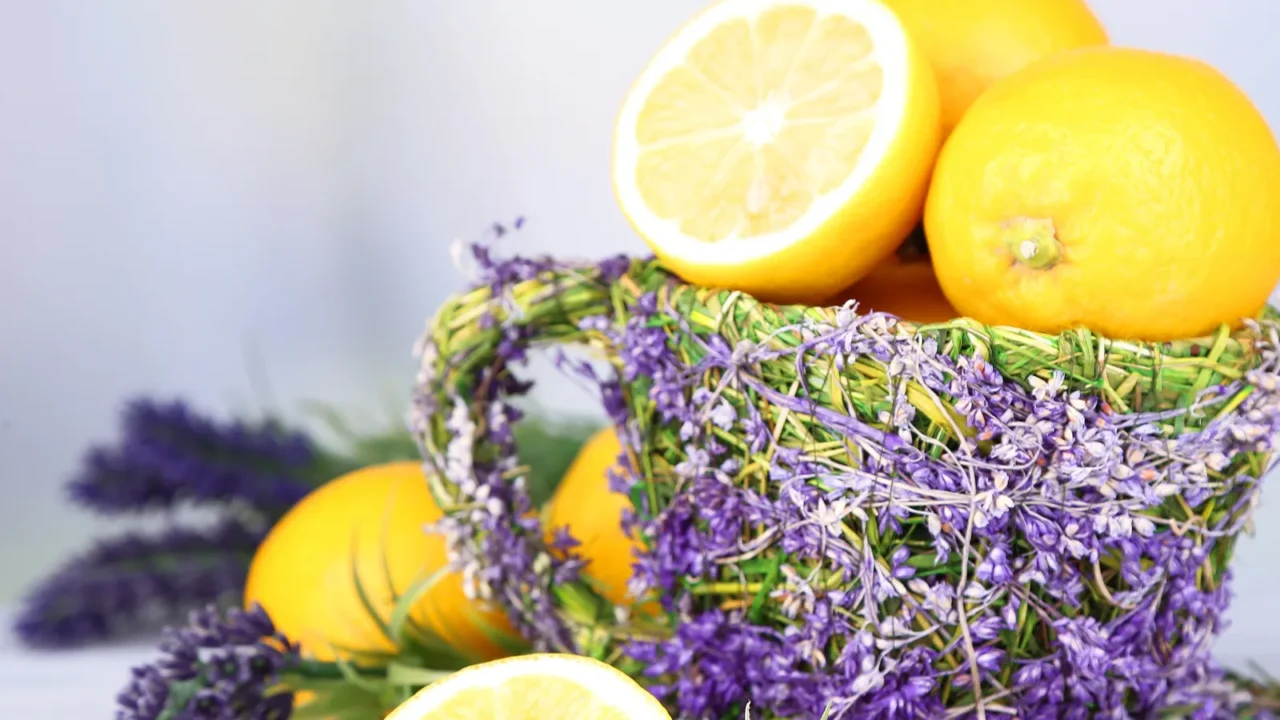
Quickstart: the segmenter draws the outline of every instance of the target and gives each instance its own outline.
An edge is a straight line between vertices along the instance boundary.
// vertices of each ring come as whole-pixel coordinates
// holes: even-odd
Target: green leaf
[[[501,650],[508,655],[519,655],[529,652],[530,646],[522,637],[505,631],[493,625],[476,609],[472,606],[468,606],[463,610],[469,621],[491,642]]]
[[[331,681],[344,681],[345,674],[336,662],[303,659],[291,665],[288,671],[283,674],[279,685],[290,688],[297,688],[314,684],[322,685]],[[349,659],[345,662],[361,675],[380,679],[385,673],[386,661],[378,665],[356,664]]]
[[[479,659],[468,657],[457,649],[444,643],[435,634],[431,634],[426,638],[415,638],[411,636],[406,639],[401,651],[395,659],[410,661],[420,666],[445,670],[458,670],[475,663]]]
[[[346,682],[376,696],[380,694],[384,688],[384,680],[376,679],[361,674],[357,668],[342,658],[335,658],[334,662]]]
[[[333,655],[346,658],[348,662],[360,667],[371,668],[379,668],[383,667],[394,658],[397,654],[380,651],[375,651],[345,645],[329,641],[328,646]]]
[[[406,652],[414,654],[429,666],[444,669],[459,669],[479,659],[469,656],[451,645],[437,634],[417,623],[412,616],[412,610],[436,584],[448,574],[449,569],[444,566],[427,577],[417,581],[403,594],[397,596],[387,626],[386,633],[402,654]],[[380,553],[383,576],[388,588],[395,594],[395,585],[388,561],[386,527],[384,522],[380,542]]]
[[[936,555],[931,553],[923,553],[921,554],[915,554],[908,558],[905,564],[918,570],[937,568],[940,567],[951,571],[953,565],[958,569],[960,560],[959,553],[951,553],[943,563],[936,562]]]
[[[169,696],[164,708],[157,720],[171,720],[180,714],[203,686],[203,682],[199,679],[171,682],[169,686]]]
[[[410,614],[412,610],[423,597],[442,579],[448,574],[448,568],[442,568],[417,581],[402,595],[397,598],[395,606],[390,617],[389,628],[392,639],[399,644],[407,635],[408,629],[418,627],[412,620]],[[384,561],[384,570],[387,574],[389,583],[389,571]],[[431,634],[424,630],[423,634]]]
[[[422,600],[426,593],[448,573],[447,568],[443,568],[414,583],[405,594],[398,597],[390,618],[389,629],[398,647],[402,649],[402,656],[409,653],[427,667],[445,670],[456,670],[478,661],[478,657],[473,657],[448,643],[445,639],[428,629],[422,627],[412,619],[411,612]]]
[[[424,687],[453,674],[453,671],[442,671],[412,666],[403,663],[393,662],[387,667],[387,683],[394,685],[410,686],[416,688]]]
[[[341,681],[330,680],[321,685],[317,684],[307,684],[305,689],[315,693],[315,697],[306,703],[295,707],[290,717],[296,720],[365,720],[381,717],[384,709],[378,695],[352,684]]]
[[[765,577],[759,590],[753,598],[748,614],[752,623],[760,624],[764,608],[764,604],[777,582],[781,567],[786,558],[787,553],[781,551],[775,558]]]
[[[578,623],[586,625],[593,623],[600,618],[602,600],[580,583],[567,583],[554,586],[552,591],[564,612]]]
[[[772,571],[777,563],[774,557],[762,556],[757,556],[741,562],[740,568],[745,574],[752,575],[762,573],[767,574]]]
[[[365,612],[375,623],[384,636],[394,644],[395,639],[392,635],[385,619],[379,614],[361,581],[357,561],[357,543],[353,532],[352,547],[350,558],[352,582],[360,602]]]
[[[436,572],[426,588],[418,592],[411,601],[405,603],[403,597],[396,597],[396,605],[393,610],[388,626],[388,636],[397,647],[406,647],[415,642],[426,649],[447,652],[448,646],[414,621],[410,613],[413,603],[448,571],[445,567]],[[395,583],[389,562],[388,545],[389,515],[391,508],[389,504],[380,529],[379,542],[379,554],[384,583],[394,596],[396,592]],[[396,624],[396,610],[403,611]]]
[[[649,507],[649,487],[648,483],[642,481],[633,485],[630,489],[628,494],[633,508],[644,508]]]

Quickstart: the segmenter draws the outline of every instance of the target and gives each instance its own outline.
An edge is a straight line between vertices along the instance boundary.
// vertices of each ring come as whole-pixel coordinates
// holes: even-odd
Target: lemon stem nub
[[[1020,218],[1008,224],[1005,232],[1009,249],[1018,263],[1027,267],[1038,270],[1048,269],[1058,263],[1061,258],[1062,245],[1056,236],[1052,221],[1047,219]]]

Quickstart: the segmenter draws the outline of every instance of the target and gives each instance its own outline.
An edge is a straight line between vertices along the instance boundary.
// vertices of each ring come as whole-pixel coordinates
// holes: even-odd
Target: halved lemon
[[[572,718],[576,720],[670,720],[670,716],[656,698],[629,677],[611,666],[591,658],[564,654],[533,654],[492,661],[467,668],[424,688],[388,715],[387,720],[541,720],[547,718]]]
[[[625,99],[614,132],[613,180],[622,211],[657,256],[688,282],[741,290],[774,302],[815,302],[853,284],[893,251],[920,219],[928,181],[941,138],[938,91],[930,66],[892,11],[877,0],[722,0],[702,12],[671,37],[643,71]]]

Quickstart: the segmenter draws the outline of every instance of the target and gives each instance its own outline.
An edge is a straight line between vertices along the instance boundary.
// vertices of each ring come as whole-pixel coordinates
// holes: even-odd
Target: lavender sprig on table
[[[91,448],[77,477],[68,485],[69,496],[78,504],[108,515],[170,508],[182,502],[207,503],[241,502],[271,513],[283,513],[312,488],[301,479],[320,454],[308,436],[284,428],[274,422],[217,422],[198,413],[182,401],[164,402],[138,398],[127,405],[122,416],[122,436],[116,444]]]
[[[292,714],[293,694],[276,687],[281,674],[299,661],[298,647],[276,631],[268,615],[257,605],[248,611],[232,608],[222,615],[212,606],[191,613],[187,627],[168,629],[160,646],[162,656],[152,664],[133,668],[131,682],[118,696],[117,720],[194,720],[198,718],[248,720],[283,720]]]
[[[120,436],[114,443],[92,447],[66,490],[73,501],[100,514],[135,516],[196,505],[211,508],[223,515],[210,530],[170,527],[157,534],[129,533],[103,541],[58,569],[30,592],[13,627],[18,638],[30,647],[70,648],[156,627],[180,613],[207,603],[237,602],[252,555],[265,529],[317,485],[356,464],[323,452],[308,436],[273,421],[220,421],[197,412],[185,402],[137,398],[127,403],[121,413]]]
[[[239,601],[250,560],[264,533],[236,521],[224,521],[207,530],[173,528],[156,534],[129,533],[96,543],[90,550],[71,559],[31,591],[14,623],[14,631],[27,646],[46,648],[72,647],[162,625],[176,619],[192,607],[221,600]]]

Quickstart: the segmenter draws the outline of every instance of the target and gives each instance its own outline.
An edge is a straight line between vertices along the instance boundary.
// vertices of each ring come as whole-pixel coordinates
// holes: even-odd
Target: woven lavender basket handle
[[[681,718],[741,716],[747,700],[760,717],[1145,717],[1159,714],[1234,717],[1235,708],[1209,652],[1228,602],[1228,565],[1235,539],[1247,526],[1280,428],[1276,318],[1270,309],[1238,331],[1172,343],[1119,342],[1081,330],[1051,336],[959,320],[925,327],[848,308],[778,307],[739,294],[683,285],[655,262],[618,259],[595,265],[519,260],[486,264],[486,278],[442,307],[421,343],[414,423],[454,555],[477,596],[504,606],[536,647],[599,656],[639,678]],[[510,401],[529,388],[513,374],[532,347],[586,345],[607,359],[612,371],[564,358],[561,367],[592,381],[625,443],[614,488],[630,494],[636,513],[624,522],[646,548],[635,558],[631,606],[614,606],[583,577],[572,539],[543,528],[525,490],[510,431],[519,414]]]

